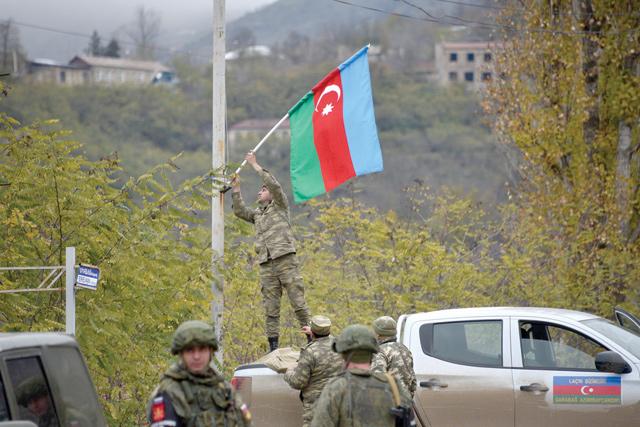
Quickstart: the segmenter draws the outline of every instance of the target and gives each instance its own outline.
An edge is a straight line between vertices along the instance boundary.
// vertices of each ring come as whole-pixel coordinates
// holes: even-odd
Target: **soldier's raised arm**
[[[241,195],[240,183],[238,177],[234,177],[231,183],[232,187],[232,201],[233,211],[236,216],[246,221],[253,223],[255,222],[255,212],[249,208],[245,205]]]
[[[289,205],[288,200],[280,184],[272,174],[267,170],[261,167],[257,162],[254,151],[249,151],[245,157],[247,161],[261,177],[263,181],[263,184],[269,191],[272,197],[274,203],[284,209],[288,209]]]

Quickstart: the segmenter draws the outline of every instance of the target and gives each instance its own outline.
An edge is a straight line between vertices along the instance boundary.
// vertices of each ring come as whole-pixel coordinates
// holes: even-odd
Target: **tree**
[[[505,217],[510,219],[505,228],[512,231],[511,246],[505,252],[513,262],[530,265],[533,272],[544,275],[547,282],[554,284],[553,297],[574,301],[573,307],[589,309],[606,315],[615,304],[634,304],[638,297],[640,242],[640,127],[640,41],[637,36],[640,17],[630,2],[581,1],[532,2],[526,9],[516,6],[517,19],[506,12],[504,23],[520,22],[517,34],[506,34],[496,61],[497,73],[486,104],[486,110],[495,116],[497,128],[506,144],[515,144],[523,153],[522,183],[516,195],[517,208]]]
[[[131,178],[118,185],[116,180],[121,172],[117,155],[106,156],[96,161],[90,161],[81,154],[81,145],[71,140],[69,132],[60,129],[55,119],[25,126],[2,112],[0,116],[0,252],[0,266],[64,265],[63,255],[65,246],[75,246],[78,261],[100,266],[101,282],[96,292],[77,292],[77,337],[87,361],[110,425],[141,425],[145,420],[144,405],[158,377],[158,372],[166,367],[172,358],[168,350],[171,335],[179,323],[190,318],[207,319],[211,284],[211,255],[208,231],[196,225],[206,217],[199,212],[208,209],[211,178],[208,174],[186,181],[174,188],[167,176],[175,167],[175,158],[135,179]],[[4,295],[0,300],[0,330],[5,331],[47,331],[64,329],[63,293]],[[0,276],[0,289],[27,288],[44,277],[36,272],[3,272]]]
[[[92,34],[88,45],[85,51],[88,55],[93,56],[102,56],[103,48],[101,43],[101,39],[97,31],[95,29]]]
[[[24,55],[20,40],[18,27],[14,24],[12,20],[8,19],[9,20],[0,21],[0,72],[13,72],[18,71],[23,67],[24,59]]]
[[[135,56],[139,59],[151,60],[154,56],[157,40],[160,33],[161,19],[159,12],[140,6],[136,11],[134,21],[129,27],[127,33],[131,39],[135,46]]]
[[[121,57],[120,56],[120,46],[117,40],[118,39],[112,38],[102,52],[103,56],[117,58]]]

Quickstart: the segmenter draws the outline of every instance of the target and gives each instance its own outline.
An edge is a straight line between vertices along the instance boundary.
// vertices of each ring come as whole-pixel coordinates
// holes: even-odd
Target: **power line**
[[[527,10],[526,8],[522,9],[513,8],[513,9],[503,6],[496,6],[483,4],[479,4],[469,3],[453,0],[430,0],[438,2],[458,5],[466,7],[471,7],[492,10],[512,10],[520,12],[524,12]],[[625,13],[612,13],[608,15],[612,16],[620,16],[639,15],[640,11],[635,12]],[[560,16],[576,16],[571,12],[559,11],[556,13]],[[597,17],[598,15],[592,11],[591,13],[587,13],[584,15],[591,17]]]
[[[12,21],[12,23],[18,26],[40,30],[55,33],[71,36],[84,38],[87,39],[91,39],[92,35],[76,32],[58,29],[39,25],[16,21]],[[209,60],[211,59],[210,57],[196,54],[192,53],[194,52],[184,50],[167,48],[158,45],[155,49],[166,52],[171,53],[182,53],[201,58]],[[137,45],[133,42],[121,41],[117,42],[122,45],[126,45],[135,47]]]
[[[331,1],[353,7],[369,10],[388,15],[396,16],[404,18],[429,22],[435,23],[441,25],[453,26],[457,25],[472,28],[491,28],[496,29],[501,28],[510,30],[521,34],[526,33],[547,33],[557,35],[581,36],[606,34],[602,31],[569,31],[540,28],[519,28],[514,26],[490,23],[472,20],[444,14],[443,18],[453,19],[461,22],[448,22],[442,21],[442,18],[435,19],[430,17],[418,17],[362,5],[345,0],[331,0]],[[614,35],[633,32],[637,32],[640,28],[635,28],[623,31],[618,31],[606,33],[610,35]]]
[[[439,2],[452,4],[459,5],[467,7],[472,7],[485,9],[498,10],[505,10],[508,8],[504,7],[488,5],[484,5],[471,3],[467,3],[459,1],[451,0],[433,0]]]

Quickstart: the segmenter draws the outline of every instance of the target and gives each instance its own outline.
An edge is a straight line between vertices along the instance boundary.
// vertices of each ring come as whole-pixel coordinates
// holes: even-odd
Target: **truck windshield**
[[[599,318],[590,320],[583,321],[581,322],[590,327],[594,330],[601,333],[616,342],[620,346],[634,355],[638,359],[640,359],[640,336],[628,330],[621,327],[606,319]]]

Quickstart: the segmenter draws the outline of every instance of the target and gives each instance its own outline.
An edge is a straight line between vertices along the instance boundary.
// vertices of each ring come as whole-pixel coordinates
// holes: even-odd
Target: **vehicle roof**
[[[535,307],[475,307],[473,308],[462,308],[442,310],[420,313],[411,314],[406,317],[408,321],[424,320],[465,318],[471,316],[475,317],[516,316],[544,316],[568,319],[575,321],[580,321],[599,318],[600,317],[589,313],[566,309]]]
[[[34,347],[51,346],[72,346],[77,347],[77,344],[74,338],[68,335],[61,333],[56,333],[52,332],[50,333],[0,333],[0,352],[9,350]]]

